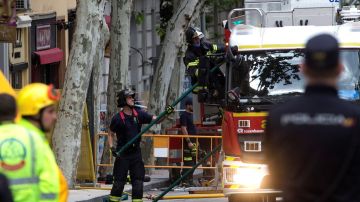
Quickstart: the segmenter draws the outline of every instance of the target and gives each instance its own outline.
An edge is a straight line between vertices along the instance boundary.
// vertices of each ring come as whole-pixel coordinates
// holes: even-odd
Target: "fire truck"
[[[264,150],[267,146],[263,144],[267,112],[273,105],[282,103],[294,96],[302,95],[304,88],[304,76],[298,71],[298,66],[303,60],[303,51],[306,41],[311,37],[320,33],[330,33],[339,40],[341,49],[341,59],[345,69],[338,83],[339,96],[344,99],[355,102],[360,102],[360,24],[359,19],[360,13],[355,7],[340,7],[340,3],[336,0],[245,0],[245,8],[234,9],[229,13],[227,21],[228,37],[227,42],[229,47],[238,46],[238,54],[229,53],[226,64],[225,72],[226,76],[226,98],[222,123],[223,151],[222,157],[219,163],[221,168],[223,191],[230,201],[275,201],[281,199],[281,190],[274,189],[271,184],[271,180],[264,157]]]

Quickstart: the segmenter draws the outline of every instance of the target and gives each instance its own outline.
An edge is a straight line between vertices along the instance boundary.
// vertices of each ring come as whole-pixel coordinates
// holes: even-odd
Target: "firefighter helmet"
[[[135,92],[130,89],[123,89],[125,90],[121,90],[117,95],[117,106],[119,107],[123,107],[127,105],[126,99],[129,95],[130,96],[134,98],[135,98]]]
[[[18,103],[19,113],[24,116],[31,116],[36,115],[41,112],[39,111],[42,109],[48,106],[55,104],[60,98],[60,94],[58,90],[56,90],[52,84],[48,85],[41,83],[33,83],[26,86],[20,90],[18,95],[17,98]]]
[[[197,28],[190,27],[186,30],[185,34],[186,40],[187,43],[192,44],[193,40],[193,38],[198,37],[200,38],[198,39],[202,39],[204,36],[204,34]]]

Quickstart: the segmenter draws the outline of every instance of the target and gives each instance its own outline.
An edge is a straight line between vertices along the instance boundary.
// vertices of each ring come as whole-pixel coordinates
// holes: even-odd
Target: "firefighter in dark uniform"
[[[219,68],[214,71],[215,72],[210,73],[210,69],[214,67],[219,63],[218,59],[208,57],[209,54],[220,53],[225,53],[225,47],[221,45],[213,44],[209,43],[204,39],[204,35],[199,31],[192,27],[189,27],[185,33],[186,41],[188,45],[185,55],[183,59],[185,65],[187,69],[187,73],[191,76],[191,82],[193,86],[197,82],[200,84],[193,91],[193,93],[199,94],[199,101],[201,102],[207,100],[209,90],[212,97],[219,97],[224,95],[223,91],[225,87],[225,76]]]
[[[117,106],[122,109],[119,113],[115,114],[112,119],[110,125],[110,131],[112,135],[109,136],[109,143],[114,156],[116,156],[115,152],[120,150],[127,142],[134,138],[137,134],[141,132],[141,128],[142,124],[148,124],[157,117],[153,116],[142,110],[134,109],[134,102],[135,94],[132,90],[126,89],[119,92],[117,99]],[[120,201],[124,187],[126,183],[128,171],[129,170],[132,187],[132,201],[141,202],[143,197],[143,184],[145,173],[144,164],[142,160],[140,145],[140,138],[119,156],[117,156],[114,163],[113,174],[114,180],[112,189],[110,195],[110,201]],[[112,134],[116,133],[117,144],[115,148],[113,145]]]
[[[196,128],[193,122],[193,105],[192,100],[193,99],[189,98],[185,101],[185,110],[180,116],[180,120],[181,130],[183,135],[196,135]],[[194,166],[196,163],[197,144],[195,139],[193,138],[185,137],[183,143],[183,160],[184,166]],[[183,181],[183,185],[186,186],[194,186],[193,179],[193,173],[190,173]],[[181,174],[183,175],[190,169],[186,168],[184,168]]]
[[[343,69],[339,55],[339,45],[336,39],[328,34],[320,34],[310,39],[306,44],[304,61],[300,68],[306,78],[306,87],[304,95],[294,98],[286,103],[276,107],[269,112],[265,137],[265,151],[271,177],[274,186],[282,190],[284,201],[360,201],[360,146],[359,142],[360,128],[360,107],[339,98],[336,86],[340,75]]]

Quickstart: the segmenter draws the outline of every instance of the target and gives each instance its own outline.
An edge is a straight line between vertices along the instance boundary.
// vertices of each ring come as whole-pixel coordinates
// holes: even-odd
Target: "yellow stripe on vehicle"
[[[240,185],[232,185],[231,184],[230,189],[236,189],[240,188]]]
[[[238,46],[240,51],[242,51],[242,49],[248,50],[257,49],[277,49],[281,48],[286,49],[290,49],[294,48],[303,49],[305,46],[305,44],[261,44],[257,45],[240,45]],[[349,42],[347,43],[340,43],[340,47],[343,48],[360,47],[360,43],[357,43]]]
[[[346,43],[340,43],[340,47],[342,48],[347,47],[360,47],[360,43],[357,43],[350,42]]]
[[[226,156],[225,159],[225,161],[240,161],[240,158],[238,157]]]
[[[227,161],[234,161],[236,157],[234,157],[226,156],[225,159]]]
[[[233,113],[233,117],[245,117],[243,116],[247,117],[251,117],[249,116],[253,117],[257,117],[266,116],[269,114],[266,112],[248,112],[246,113]]]
[[[238,168],[241,166],[237,165],[223,165],[224,168]]]

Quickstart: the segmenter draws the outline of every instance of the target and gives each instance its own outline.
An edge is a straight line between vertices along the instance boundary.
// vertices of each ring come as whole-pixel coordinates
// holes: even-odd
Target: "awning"
[[[62,60],[63,58],[63,53],[61,49],[57,48],[54,48],[45,50],[41,51],[38,51],[34,52],[35,54],[39,56],[39,60],[40,64],[48,64],[58,62]]]

